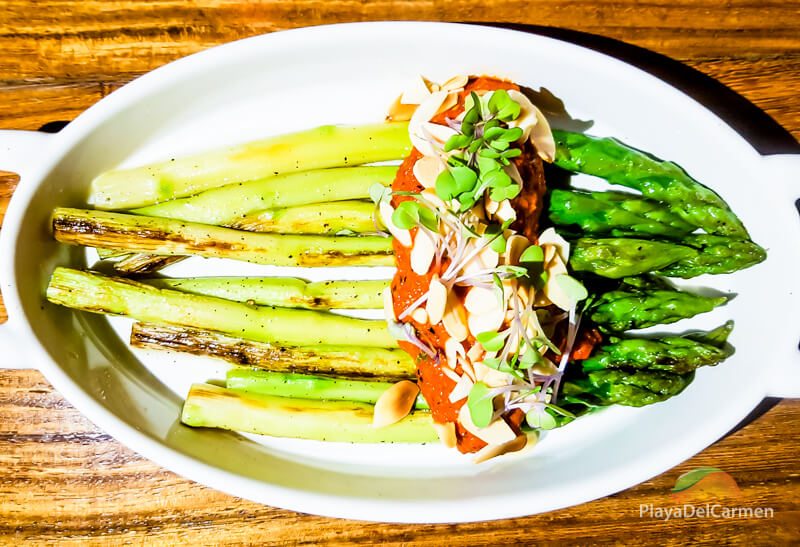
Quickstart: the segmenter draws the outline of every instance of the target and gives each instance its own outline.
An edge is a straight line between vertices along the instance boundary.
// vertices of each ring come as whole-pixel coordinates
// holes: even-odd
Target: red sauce
[[[420,390],[431,408],[432,418],[439,423],[456,422],[457,447],[463,453],[476,452],[487,444],[470,433],[457,422],[458,411],[465,403],[465,399],[453,403],[449,401],[449,395],[456,383],[444,374],[436,362],[409,342],[400,342],[400,346],[416,360]],[[533,241],[537,239],[537,223],[545,187],[542,164],[532,145],[526,144],[520,157],[515,162],[525,184],[520,194],[512,203],[518,213],[519,219],[513,227]],[[433,273],[441,274],[447,266],[446,261],[437,269],[433,265],[426,275],[417,275],[410,267],[410,248],[403,247],[396,239],[393,244],[397,270],[391,285],[395,315],[398,316],[416,300],[427,292]],[[438,115],[432,120],[436,123],[444,123],[447,117],[454,118],[464,110],[464,98],[473,90],[520,89],[515,84],[484,76],[471,79],[454,107]],[[442,325],[421,324],[408,317],[403,320],[413,325],[421,341],[438,352],[440,360],[444,360],[444,345],[449,336]],[[415,148],[401,165],[392,186],[393,191],[408,192],[421,192],[423,188],[413,174],[413,165],[422,156]],[[516,411],[505,417],[507,421],[517,433],[524,416],[520,411]],[[405,196],[393,196],[392,203],[395,207],[401,202],[412,198]],[[471,336],[463,343],[466,350],[475,342]],[[412,237],[416,234],[413,228]]]

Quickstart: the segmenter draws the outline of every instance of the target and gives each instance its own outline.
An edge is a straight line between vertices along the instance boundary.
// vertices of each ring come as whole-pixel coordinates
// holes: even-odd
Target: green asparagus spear
[[[766,253],[763,248],[749,240],[704,234],[685,236],[681,243],[699,250],[697,255],[679,260],[663,268],[659,273],[669,277],[689,278],[704,274],[719,274],[730,273],[750,267],[763,261],[766,257]]]
[[[589,307],[589,316],[594,323],[613,331],[621,331],[645,328],[660,324],[667,324],[702,313],[708,312],[727,301],[726,297],[706,297],[674,289],[653,289],[639,290],[623,284],[620,289],[603,293]]]
[[[677,261],[691,258],[699,254],[697,250],[689,247],[671,243],[638,239],[618,238],[579,238],[573,246],[569,262],[574,271],[586,272],[609,278],[619,278],[637,275],[662,269]]]
[[[317,345],[300,347],[290,347],[246,340],[210,331],[178,326],[166,326],[150,324],[134,323],[131,334],[131,344],[135,347],[150,349],[171,350],[222,359],[237,366],[258,368],[269,371],[377,380],[391,382],[415,378],[415,363],[404,350],[370,347]]]
[[[58,208],[53,212],[53,227],[56,239],[65,243],[164,255],[196,255],[205,257],[228,258],[262,264],[295,266],[376,265],[393,265],[391,239],[379,236],[343,237],[304,235],[260,234],[201,224],[190,223],[169,219],[153,218],[102,211]]]
[[[550,194],[549,217],[554,224],[562,226],[577,226],[584,232],[590,234],[608,234],[616,237],[636,235],[658,235],[670,237],[680,237],[694,231],[695,227],[685,221],[678,215],[672,212],[663,204],[638,196],[616,192],[590,192],[554,189]]]
[[[613,138],[601,138],[554,129],[556,144],[555,164],[562,168],[603,178],[614,184],[618,184],[639,190],[646,197],[668,203],[671,210],[682,217],[685,221],[710,233],[747,238],[748,234],[742,223],[720,196],[691,177],[678,164],[660,160],[650,155],[627,146]]]
[[[124,209],[138,207],[196,194],[215,187],[277,175],[331,167],[347,166],[405,158],[411,149],[406,123],[383,123],[363,126],[324,126],[295,133],[266,138],[262,140],[134,168],[110,171],[99,175],[91,184],[90,203],[101,209]]]
[[[185,401],[180,422],[193,427],[209,427],[274,436],[338,442],[365,443],[393,442],[418,443],[435,441],[437,437],[429,413],[420,411],[414,412],[395,424],[379,428],[373,427],[373,405],[346,401],[325,401],[269,396],[231,390],[207,384],[194,384]]]
[[[580,414],[582,405],[583,410],[616,404],[627,406],[640,407],[660,402],[677,395],[689,385],[694,377],[694,373],[676,374],[658,371],[597,370],[589,373],[583,377],[566,381],[562,389],[562,397],[566,405],[559,403],[575,414]]]
[[[341,235],[348,233],[368,233],[377,231],[374,218],[375,205],[371,202],[356,200],[320,203],[277,209],[270,209],[250,214],[230,224],[232,228],[258,232]]]
[[[235,368],[228,371],[226,378],[226,385],[228,389],[266,395],[306,399],[351,401],[374,404],[384,392],[394,384],[389,382],[371,381],[324,377],[311,375]],[[429,409],[428,402],[419,394],[414,407],[418,409]]]
[[[714,365],[724,360],[733,353],[733,349],[722,341],[716,345],[702,342],[688,336],[663,336],[658,338],[613,338],[594,352],[592,356],[582,362],[583,370],[587,372],[606,369],[640,369],[654,371],[663,371],[675,374],[683,374],[692,371],[701,366]]]
[[[254,306],[213,297],[194,295],[172,290],[160,289],[126,279],[112,277],[60,267],[55,270],[45,293],[50,302],[85,311],[126,316],[142,321],[163,324],[183,325],[203,329],[209,329],[255,341],[297,346],[320,344],[337,344],[374,347],[396,347],[396,341],[389,333],[384,321],[358,319],[319,311]]]
[[[381,309],[383,305],[382,292],[390,283],[384,280],[334,281],[309,282],[302,279],[281,277],[203,277],[199,278],[161,278],[142,280],[146,284],[160,288],[174,289],[194,294],[213,296],[241,302],[292,308],[321,309]]]
[[[281,175],[253,181],[230,184],[205,191],[197,195],[132,210],[138,214],[215,225],[231,225],[240,221],[249,214],[267,209],[299,206],[314,203],[363,199],[369,199],[369,188],[378,182],[386,186],[392,183],[397,171],[397,166],[363,166],[348,168],[326,169]]]

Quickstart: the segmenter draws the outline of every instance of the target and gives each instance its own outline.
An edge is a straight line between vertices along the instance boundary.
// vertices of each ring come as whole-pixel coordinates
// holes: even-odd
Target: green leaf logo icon
[[[685,473],[679,476],[674,487],[672,488],[671,492],[676,493],[687,489],[693,486],[709,474],[717,472],[724,472],[720,469],[711,467],[701,467]]]

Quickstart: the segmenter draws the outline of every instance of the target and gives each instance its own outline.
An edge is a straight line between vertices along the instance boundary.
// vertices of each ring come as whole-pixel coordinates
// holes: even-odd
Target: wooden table
[[[136,455],[93,426],[66,402],[37,371],[0,371],[0,542],[68,540],[80,544],[172,542],[217,543],[405,543],[461,545],[517,543],[702,543],[743,542],[768,545],[796,543],[800,540],[800,447],[800,400],[771,401],[767,412],[679,467],[625,492],[581,506],[539,516],[491,523],[418,526],[368,524],[308,516],[246,502],[189,482]],[[200,0],[196,1],[4,0],[0,14],[0,128],[36,129],[51,121],[68,120],[122,84],[173,59],[227,41],[286,28],[344,21],[399,19],[486,21],[563,27],[614,38],[668,55],[726,84],[770,114],[794,136],[800,136],[800,5],[796,1],[748,2],[741,0],[654,0],[639,8],[635,0],[529,0],[505,2],[494,0],[410,1]],[[663,504],[678,474],[705,465],[723,468],[735,478],[744,494],[738,505],[773,507],[774,519],[683,519],[666,522],[638,516],[640,504]],[[614,42],[540,27],[539,31],[570,37],[602,49],[614,46]],[[0,212],[14,188],[13,177],[0,180]],[[744,112],[761,128],[769,124],[734,99],[729,109]],[[717,92],[712,81],[695,79],[696,91]],[[647,53],[621,48],[641,61],[654,60]],[[667,72],[685,70],[655,58]],[[765,143],[765,153],[787,144]]]

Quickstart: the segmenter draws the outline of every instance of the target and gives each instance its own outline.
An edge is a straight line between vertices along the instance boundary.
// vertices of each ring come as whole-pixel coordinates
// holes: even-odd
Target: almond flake
[[[436,250],[436,244],[434,240],[438,239],[438,235],[434,235],[427,229],[420,226],[418,229],[414,238],[414,243],[410,255],[410,262],[412,271],[419,275],[423,275],[427,274],[433,261]]]
[[[423,124],[428,123],[430,119],[434,116],[446,98],[446,92],[434,92],[425,101],[421,103],[410,120],[408,129],[410,139],[415,148],[424,155],[429,156],[433,156],[437,154],[428,139],[428,135],[423,130]]]
[[[394,212],[394,208],[386,201],[381,201],[379,208],[379,217],[381,222],[384,226],[394,237],[399,243],[405,247],[411,247],[412,243],[411,235],[409,230],[399,228],[395,226],[392,220],[392,216]]]
[[[460,376],[453,370],[446,366],[442,366],[441,369],[444,374],[454,382],[456,382],[456,383],[460,380]]]
[[[441,88],[450,92],[459,91],[465,87],[469,79],[467,75],[455,75],[447,80],[442,85],[441,83]]]
[[[517,436],[506,422],[502,418],[494,420],[487,426],[483,428],[478,428],[472,421],[468,406],[463,404],[459,412],[458,418],[460,423],[466,430],[485,442],[490,445],[500,445],[514,440]]]
[[[458,298],[452,290],[448,295],[445,312],[442,318],[442,323],[445,329],[450,336],[460,342],[466,339],[469,333],[467,326],[467,321],[466,312]]]
[[[488,215],[494,215],[498,209],[500,204],[487,196],[484,200],[484,206],[485,210]]]
[[[455,369],[458,363],[458,355],[464,355],[464,349],[461,343],[452,338],[448,338],[445,342],[445,355],[450,368]]]
[[[478,314],[492,312],[499,307],[499,292],[496,287],[488,288],[480,287],[476,286],[469,289],[464,300],[464,305],[468,312],[472,314]]]
[[[506,250],[504,254],[504,264],[509,265],[518,265],[520,256],[531,244],[529,240],[524,236],[517,234],[515,234],[510,236],[507,240]]]
[[[559,255],[564,263],[569,262],[570,244],[551,227],[543,231],[538,237],[539,245],[551,245],[555,247]],[[550,262],[547,258],[544,262]]]
[[[440,282],[438,275],[434,274],[430,281],[428,292],[428,299],[426,303],[426,311],[432,325],[435,325],[441,322],[444,315],[447,303],[447,289],[445,285]]]
[[[415,309],[411,314],[412,319],[417,322],[421,324],[428,324],[428,315],[425,309],[420,307]]]
[[[504,200],[500,202],[498,209],[495,214],[495,217],[499,220],[503,222],[510,220],[515,220],[517,216],[516,212],[509,200]]]
[[[497,298],[495,300],[496,305],[494,309],[485,311],[480,313],[470,313],[468,316],[468,326],[470,332],[474,337],[484,332],[497,331],[502,325],[505,319],[505,308],[498,305]]]
[[[387,113],[386,120],[390,122],[397,122],[410,120],[417,108],[417,104],[402,104],[400,100],[398,96],[389,108]]]
[[[472,380],[465,375],[462,375],[449,395],[448,399],[452,404],[463,399],[467,398],[471,389],[474,384]]]
[[[444,170],[444,166],[442,162],[438,157],[430,156],[423,156],[414,163],[413,169],[413,173],[418,182],[425,188],[435,188],[436,181],[440,173]]]
[[[474,464],[482,463],[490,459],[510,453],[522,451],[526,446],[529,438],[525,435],[521,434],[511,441],[498,445],[488,445],[477,452],[473,460]]]
[[[457,105],[458,101],[458,92],[449,92],[447,96],[437,111],[437,115],[447,111]]]
[[[484,356],[485,352],[482,347],[478,344],[474,344],[467,352],[467,358],[471,361],[469,362],[475,363],[479,361]]]
[[[448,422],[443,424],[434,421],[433,426],[436,431],[439,438],[443,445],[448,448],[455,448],[457,444],[457,440],[455,430],[455,424],[452,422]]]
[[[530,139],[536,148],[538,155],[545,161],[552,162],[555,156],[555,143],[549,123],[544,115],[525,95],[518,91],[514,90],[508,90],[509,96],[520,105],[521,112],[519,118],[508,123],[509,127],[520,127],[523,131],[522,141]]]
[[[402,380],[389,388],[379,397],[374,406],[373,421],[373,427],[380,428],[398,422],[408,415],[415,403],[419,390],[417,384],[408,380]]]
[[[431,92],[428,82],[421,76],[417,76],[409,87],[401,95],[399,100],[401,104],[414,105],[418,105],[422,103],[431,96]]]

